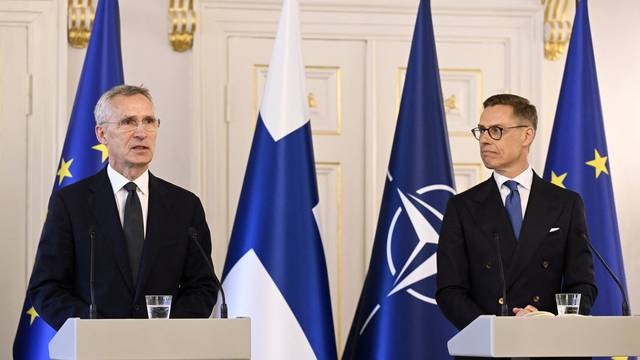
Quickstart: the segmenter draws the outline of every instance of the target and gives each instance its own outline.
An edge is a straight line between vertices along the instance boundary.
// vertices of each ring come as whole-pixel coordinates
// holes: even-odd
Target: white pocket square
[[[553,227],[555,228],[551,228],[549,231],[550,233],[558,231],[560,228],[558,227]]]

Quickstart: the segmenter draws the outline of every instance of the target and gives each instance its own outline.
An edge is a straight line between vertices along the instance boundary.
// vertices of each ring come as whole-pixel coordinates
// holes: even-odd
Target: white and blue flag
[[[223,273],[223,284],[229,305],[229,316],[249,316],[252,321],[252,359],[336,359],[337,355],[324,251],[314,213],[318,198],[310,122],[307,113],[304,68],[302,58],[297,0],[284,0],[282,11],[239,203]]]
[[[441,223],[448,199],[455,193],[449,148],[429,0],[422,0],[419,6],[384,192],[369,268],[343,355],[343,360],[362,359],[449,359],[446,343],[455,333],[455,329],[445,318],[435,302],[436,278],[436,253]]]

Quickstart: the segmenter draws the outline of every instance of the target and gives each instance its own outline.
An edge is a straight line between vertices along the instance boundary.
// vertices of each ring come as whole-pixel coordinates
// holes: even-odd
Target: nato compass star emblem
[[[404,192],[400,188],[395,187],[402,204],[396,210],[389,226],[386,239],[386,262],[389,271],[394,278],[393,284],[386,297],[392,296],[399,293],[405,293],[420,301],[430,304],[436,305],[435,299],[412,288],[412,285],[437,274],[436,251],[424,261],[416,259],[427,244],[437,245],[439,236],[437,232],[418,207],[422,207],[441,222],[443,218],[443,214],[433,206],[420,198],[426,194],[437,191],[445,191],[454,195],[455,191],[451,186],[443,184],[431,184],[418,189],[414,193]],[[403,263],[393,260],[392,246],[394,241],[408,241],[399,237],[395,237],[394,233],[398,220],[402,215],[407,217],[416,235],[417,240],[411,253]],[[361,335],[371,320],[382,306],[378,303],[371,312],[360,330]],[[393,182],[392,176],[387,174],[389,181]],[[414,269],[407,273],[408,268]],[[423,261],[416,265],[416,261]]]

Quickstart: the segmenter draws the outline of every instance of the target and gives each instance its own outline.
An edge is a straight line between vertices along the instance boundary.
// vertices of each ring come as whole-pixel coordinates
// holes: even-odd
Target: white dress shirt
[[[533,179],[533,171],[530,165],[528,168],[514,178],[509,178],[505,176],[501,175],[494,171],[494,179],[498,187],[501,197],[504,206],[506,198],[509,194],[510,190],[504,183],[509,180],[512,180],[518,183],[518,191],[520,195],[522,211],[522,216],[524,218]]]
[[[128,194],[127,190],[123,187],[130,181],[125,177],[108,165],[107,169],[107,173],[112,186],[121,224],[123,226],[125,205]],[[137,194],[141,204],[143,219],[144,236],[146,237],[148,207],[149,191],[149,173],[147,169],[146,171],[133,181],[137,186]]]

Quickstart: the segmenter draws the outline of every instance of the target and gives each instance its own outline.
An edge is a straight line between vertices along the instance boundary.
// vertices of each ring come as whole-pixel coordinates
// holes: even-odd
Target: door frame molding
[[[26,28],[27,34],[27,49],[30,99],[27,111],[27,195],[25,200],[27,205],[26,218],[26,266],[23,270],[25,288],[33,266],[35,254],[46,213],[48,200],[52,189],[60,149],[64,141],[67,113],[66,105],[67,81],[66,2],[51,0],[28,1],[20,0],[0,1],[0,26],[13,26]]]

